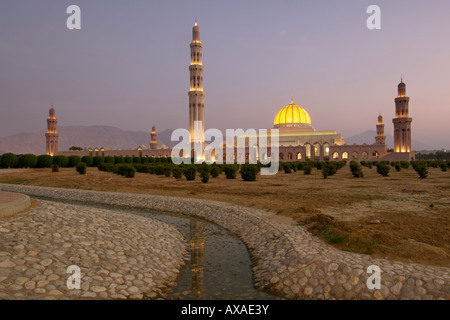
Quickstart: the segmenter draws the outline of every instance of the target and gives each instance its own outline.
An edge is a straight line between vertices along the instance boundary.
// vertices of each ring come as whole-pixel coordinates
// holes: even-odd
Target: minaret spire
[[[202,64],[202,48],[203,46],[200,40],[200,29],[195,19],[193,30],[193,38],[190,45],[191,51],[191,62],[189,67],[190,73],[190,90],[188,94],[189,96],[189,129],[191,142],[204,142],[204,97],[205,95],[203,91],[203,74],[204,68]],[[196,121],[200,121],[202,125],[202,133],[201,137],[197,137],[196,141],[194,141],[194,126]]]
[[[57,120],[55,114],[55,110],[51,104],[51,108],[49,111],[49,116],[47,120],[47,131],[45,135],[46,139],[46,154],[52,156],[57,154],[58,150],[58,141],[59,135],[57,132]]]

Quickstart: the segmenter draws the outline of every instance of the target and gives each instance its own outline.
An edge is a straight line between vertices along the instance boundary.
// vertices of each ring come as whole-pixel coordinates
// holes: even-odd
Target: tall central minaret
[[[196,20],[193,29],[193,39],[190,45],[191,51],[191,62],[189,67],[190,73],[190,90],[188,94],[189,96],[189,129],[191,142],[204,142],[204,97],[205,95],[203,91],[203,71],[204,69],[202,63],[202,48],[203,46],[200,40],[200,30]],[[202,125],[202,131],[201,138],[194,141],[194,121],[201,121]]]
[[[412,118],[409,117],[409,104],[410,98],[406,94],[406,85],[402,80],[398,87],[398,95],[395,101],[396,108],[395,113],[395,118],[393,119],[394,129],[394,152],[411,152],[411,126]]]

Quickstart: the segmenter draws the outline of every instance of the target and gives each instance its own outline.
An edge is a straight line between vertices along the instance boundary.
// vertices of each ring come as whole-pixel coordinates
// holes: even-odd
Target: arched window
[[[367,152],[363,152],[362,155],[362,159],[364,160],[368,158],[368,153]]]
[[[292,160],[293,158],[293,157],[292,153],[288,153],[288,160]]]
[[[348,152],[343,152],[342,157],[342,159],[348,159]]]
[[[356,151],[352,153],[352,159],[357,160],[358,158],[358,154]]]
[[[339,159],[339,155],[338,152],[334,152],[333,155],[333,159]]]
[[[301,160],[302,158],[302,154],[299,152],[296,154],[297,160]]]

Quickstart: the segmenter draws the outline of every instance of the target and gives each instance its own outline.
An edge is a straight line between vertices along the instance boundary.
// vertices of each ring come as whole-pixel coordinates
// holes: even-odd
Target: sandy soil
[[[61,169],[59,173],[52,173],[50,169],[30,169],[0,174],[0,182],[8,183],[107,191],[128,192],[187,197],[216,200],[266,210],[276,214],[275,221],[282,223],[294,223],[306,226],[309,231],[340,249],[369,254],[376,257],[450,267],[450,173],[431,168],[428,179],[421,180],[412,168],[404,169],[400,172],[391,169],[390,177],[382,177],[373,169],[363,168],[365,177],[361,179],[353,178],[347,165],[335,175],[324,180],[320,172],[313,169],[312,175],[308,176],[299,171],[287,174],[281,172],[274,176],[258,176],[257,182],[245,182],[240,179],[227,180],[223,174],[206,184],[202,183],[198,177],[195,181],[178,180],[161,176],[137,173],[135,178],[127,179],[111,173],[101,172],[94,168],[89,168],[86,176],[81,176],[73,169]]]

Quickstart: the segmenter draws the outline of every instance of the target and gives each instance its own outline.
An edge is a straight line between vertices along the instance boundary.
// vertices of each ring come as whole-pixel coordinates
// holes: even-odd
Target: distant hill
[[[371,144],[375,143],[376,130],[369,130],[362,133],[353,136],[348,138],[345,138],[346,144],[350,145],[355,144]],[[418,141],[414,140],[412,140],[412,149],[415,150],[425,150],[429,149],[428,145]],[[389,149],[394,147],[394,140],[393,136],[388,134],[387,136],[386,134],[386,143]]]
[[[96,147],[101,147],[115,149],[134,149],[141,145],[149,146],[150,140],[150,132],[138,131],[125,131],[116,127],[108,126],[67,126],[58,128],[59,138],[59,151],[66,151],[73,146],[79,146],[83,148]],[[45,153],[45,131],[34,133],[22,133],[7,137],[0,138],[0,154],[9,152],[17,154],[33,153],[39,155]],[[164,144],[170,147],[174,145],[170,141],[171,134],[173,130],[168,129],[158,133],[158,145]]]

